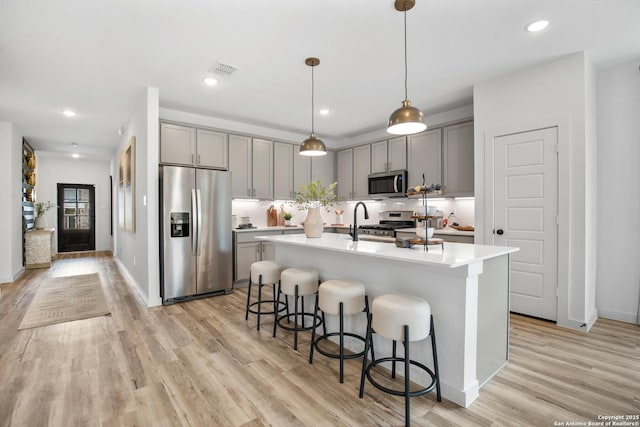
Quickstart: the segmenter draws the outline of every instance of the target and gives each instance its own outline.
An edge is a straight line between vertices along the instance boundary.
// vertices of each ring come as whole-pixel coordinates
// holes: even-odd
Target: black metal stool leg
[[[295,284],[295,294],[294,299],[295,297],[294,308],[295,318],[294,325],[295,329],[294,330],[294,350],[297,350],[298,334],[298,294],[299,286]]]
[[[395,362],[396,354],[396,350],[397,344],[396,340],[393,340],[392,352],[392,356],[394,359],[392,362],[392,378],[396,378],[396,360]]]
[[[304,296],[301,296],[301,299],[302,313],[306,312],[305,311]],[[305,326],[305,318],[304,313],[302,316],[302,328],[306,327]]]
[[[410,424],[410,373],[409,340],[409,326],[404,324],[404,344],[405,362],[404,360],[405,368],[405,426],[408,427]]]
[[[316,299],[313,312],[313,322],[312,333],[310,349],[309,359],[309,363],[312,364],[313,360],[314,348],[315,344],[316,328],[317,321],[318,303],[318,299],[316,296]]]
[[[437,401],[440,402],[442,401],[441,394],[440,384],[439,369],[438,365],[436,345],[435,331],[433,317],[431,314],[431,321],[430,332],[432,344],[432,348],[434,365],[434,374],[436,378],[436,385]]]
[[[258,293],[258,301],[257,322],[257,330],[260,330],[261,318],[261,314],[262,308],[261,310],[262,299],[262,295],[261,297],[263,284],[262,281],[262,275],[259,275],[259,279],[258,286],[259,286]]]
[[[246,311],[245,316],[245,320],[248,320],[249,311],[250,301],[251,291],[252,283],[252,279],[251,275],[250,275],[248,287],[247,298]]]
[[[364,390],[365,376],[367,364],[367,355],[369,350],[370,344],[372,341],[371,317],[371,313],[368,313],[367,329],[365,339],[365,345],[363,357],[362,366],[360,385],[359,397],[363,399]],[[374,360],[372,357],[372,361]]]
[[[344,312],[343,314],[344,307],[343,302],[339,302],[339,343],[340,347],[339,351],[340,355],[340,383],[344,383]]]
[[[369,307],[368,296],[365,295],[365,311],[367,318],[367,328],[369,327],[370,319],[370,311]],[[375,360],[375,354],[373,340],[371,342],[371,356],[372,360]],[[366,355],[365,353],[365,357],[366,359]]]

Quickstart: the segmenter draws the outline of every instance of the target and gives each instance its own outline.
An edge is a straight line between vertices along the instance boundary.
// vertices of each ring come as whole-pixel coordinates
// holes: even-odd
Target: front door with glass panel
[[[95,250],[95,189],[93,185],[70,184],[58,184],[58,252],[66,252]]]

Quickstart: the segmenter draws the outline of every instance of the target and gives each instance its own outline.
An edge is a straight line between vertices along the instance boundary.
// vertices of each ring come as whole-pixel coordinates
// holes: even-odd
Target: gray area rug
[[[43,280],[18,329],[19,330],[105,315],[110,313],[98,273],[50,278]]]

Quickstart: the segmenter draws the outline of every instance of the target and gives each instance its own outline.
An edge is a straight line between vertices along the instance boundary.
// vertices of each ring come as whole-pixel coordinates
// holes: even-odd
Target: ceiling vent
[[[237,70],[237,68],[231,65],[220,62],[216,62],[212,68],[210,70],[212,73],[224,76],[229,77]]]

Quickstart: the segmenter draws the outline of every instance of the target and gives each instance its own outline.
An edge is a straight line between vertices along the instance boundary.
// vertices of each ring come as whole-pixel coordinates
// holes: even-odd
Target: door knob
[[[499,229],[494,232],[499,235],[503,235],[504,233],[505,232],[501,229]]]

